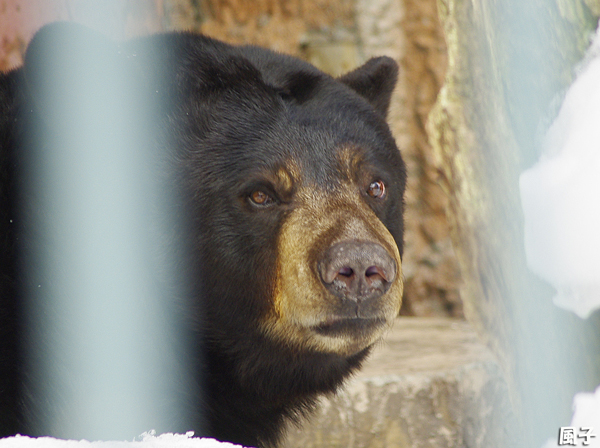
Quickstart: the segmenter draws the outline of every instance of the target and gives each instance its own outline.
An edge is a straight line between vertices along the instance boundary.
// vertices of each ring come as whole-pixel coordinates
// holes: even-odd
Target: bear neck
[[[207,347],[204,360],[208,368],[205,379],[204,399],[206,404],[205,415],[208,435],[217,439],[247,446],[266,447],[276,447],[284,434],[286,421],[297,423],[315,409],[318,395],[332,393],[358,368],[370,351],[370,347],[350,357],[327,353],[294,351],[265,340],[258,342],[249,337],[245,354],[239,347],[234,355],[221,347]]]

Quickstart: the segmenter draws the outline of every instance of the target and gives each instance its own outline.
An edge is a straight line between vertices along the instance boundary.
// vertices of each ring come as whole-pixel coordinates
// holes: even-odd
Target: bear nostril
[[[383,278],[384,278],[384,276],[380,268],[376,266],[371,266],[366,270],[365,275],[368,277],[379,275]]]
[[[341,275],[345,277],[351,277],[354,273],[353,269],[349,267],[343,267],[338,271],[338,275]]]
[[[354,271],[351,267],[344,266],[338,270],[333,280],[333,284],[334,284],[336,288],[340,288],[346,290],[346,291],[351,290],[352,286],[356,281]]]
[[[378,280],[381,281],[387,281],[387,279],[384,270],[378,266],[371,266],[365,271],[365,275],[367,282],[371,283]]]
[[[318,266],[319,273],[324,286],[333,294],[346,299],[363,300],[379,297],[388,290],[396,275],[396,262],[381,245],[371,242],[351,240],[335,244],[326,250]]]

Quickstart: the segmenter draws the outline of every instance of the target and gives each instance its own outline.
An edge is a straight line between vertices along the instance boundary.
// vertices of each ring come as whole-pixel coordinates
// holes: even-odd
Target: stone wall
[[[458,290],[460,279],[458,267],[449,234],[449,226],[446,216],[447,196],[440,182],[440,172],[434,161],[434,156],[425,129],[429,113],[437,97],[445,76],[447,61],[447,53],[445,41],[438,17],[436,4],[428,0],[403,0],[404,16],[398,27],[402,32],[404,45],[400,56],[401,76],[397,92],[396,115],[392,115],[391,123],[408,166],[409,174],[408,188],[406,197],[407,211],[405,277],[405,314],[422,316],[446,314],[457,317],[462,315],[462,305]]]

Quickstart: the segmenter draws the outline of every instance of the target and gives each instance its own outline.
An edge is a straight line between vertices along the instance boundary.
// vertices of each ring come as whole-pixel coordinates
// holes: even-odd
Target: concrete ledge
[[[390,334],[375,351],[360,373],[347,384],[346,388],[334,396],[322,400],[319,410],[300,428],[290,428],[285,448],[383,447],[408,448],[452,448],[456,447],[489,448],[515,446],[512,432],[515,428],[506,384],[502,372],[490,351],[479,341],[477,335],[465,321],[431,318],[399,318]]]

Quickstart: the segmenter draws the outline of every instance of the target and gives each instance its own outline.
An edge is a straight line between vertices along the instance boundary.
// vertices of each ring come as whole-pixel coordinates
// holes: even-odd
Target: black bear
[[[189,295],[200,306],[189,309],[197,328],[204,386],[201,401],[205,423],[196,433],[250,446],[275,446],[280,439],[286,423],[310,410],[319,394],[333,392],[355,371],[397,316],[402,298],[403,201],[406,179],[404,163],[385,120],[398,73],[396,62],[386,57],[375,58],[337,80],[298,59],[253,46],[232,46],[198,34],[175,33],[146,37],[119,44],[98,40],[96,34],[71,24],[53,24],[41,30],[29,46],[23,67],[0,76],[0,437],[26,431],[27,394],[21,386],[22,364],[22,268],[28,264],[20,241],[36,236],[18,226],[24,213],[19,204],[29,191],[19,178],[19,164],[34,140],[28,118],[34,115],[59,135],[69,123],[45,111],[42,84],[51,85],[50,95],[71,95],[69,76],[77,78],[77,57],[97,51],[110,52],[126,72],[140,74],[132,88],[143,105],[153,95],[161,95],[163,107],[151,117],[152,137],[145,143],[166,154],[157,174],[178,187],[181,202],[171,208],[186,214],[181,265],[193,280]],[[76,67],[52,80],[40,79],[36,65],[43,54],[51,54],[56,65],[65,57]],[[153,76],[152,66],[164,67],[160,75]]]

